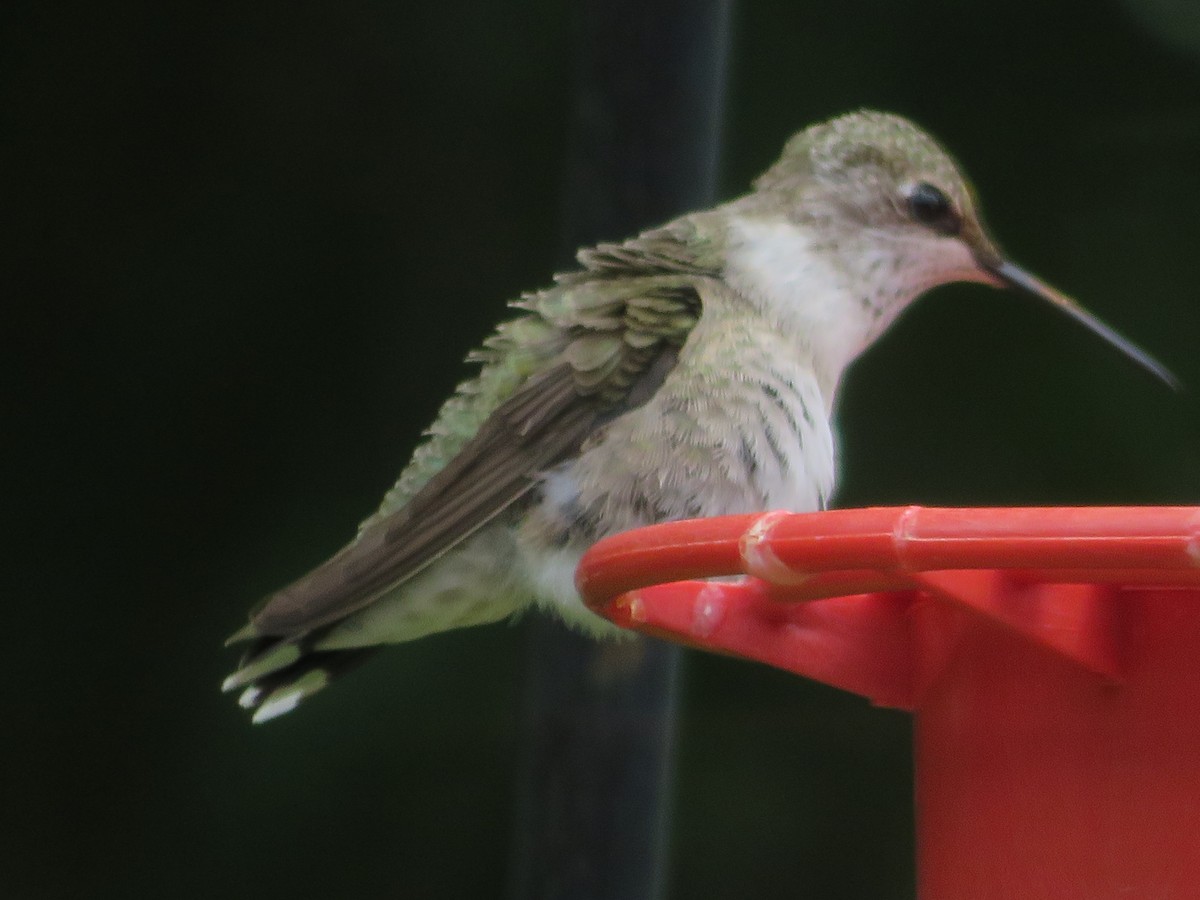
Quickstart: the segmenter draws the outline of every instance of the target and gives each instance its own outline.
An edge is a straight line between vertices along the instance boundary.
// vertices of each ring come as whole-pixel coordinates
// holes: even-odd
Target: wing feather
[[[578,451],[599,424],[646,399],[674,363],[675,355],[701,312],[697,281],[717,274],[689,259],[676,225],[622,245],[603,245],[578,255],[584,270],[557,277],[554,289],[527,296],[518,304],[528,315],[502,327],[473,358],[485,363],[479,378],[459,389],[430,430],[429,446],[419,451],[378,514],[365,522],[356,540],[321,566],[274,595],[250,618],[256,635],[292,639],[358,611],[403,583],[527,496],[542,472]],[[515,378],[515,387],[483,416],[472,436],[463,412],[485,404]],[[502,370],[513,365],[514,336],[520,336],[527,357],[515,357],[525,373]],[[440,469],[431,464],[436,451],[454,450]],[[433,470],[425,477],[416,470],[423,466]]]

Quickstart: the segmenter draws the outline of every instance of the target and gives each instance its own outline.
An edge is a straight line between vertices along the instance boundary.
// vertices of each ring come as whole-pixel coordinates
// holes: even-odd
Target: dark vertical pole
[[[661,895],[664,879],[664,850],[679,662],[677,648],[644,639],[597,644],[543,618],[532,624],[512,888],[514,900],[643,900]],[[713,202],[731,0],[583,0],[578,4],[577,71],[572,146],[569,157],[564,235],[569,248],[620,238]]]

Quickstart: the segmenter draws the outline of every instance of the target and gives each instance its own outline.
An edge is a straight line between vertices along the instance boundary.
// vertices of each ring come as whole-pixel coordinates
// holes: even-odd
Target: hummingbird
[[[862,110],[810,126],[789,139],[780,158],[739,198],[686,215],[620,243],[604,243],[577,252],[578,267],[509,305],[519,310],[467,358],[481,367],[449,397],[379,508],[335,556],[265,600],[229,642],[248,642],[239,667],[224,683],[258,724],[288,712],[380,647],[451,629],[502,620],[536,605],[589,634],[602,636],[618,630],[585,608],[574,586],[574,570],[585,548],[609,534],[664,521],[778,509],[809,513],[827,508],[837,480],[832,414],[843,373],[917,297],[942,284],[963,281],[1018,289],[1050,302],[1170,386],[1176,381],[1162,365],[1059,292],[1007,259],[983,228],[972,187],[952,157],[926,132],[899,115]]]

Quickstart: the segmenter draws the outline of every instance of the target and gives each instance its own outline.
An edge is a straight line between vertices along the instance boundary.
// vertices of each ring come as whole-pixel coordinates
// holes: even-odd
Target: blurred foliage
[[[6,4],[0,14],[0,171],[4,172],[6,307],[9,476],[7,593],[16,619],[8,640],[4,793],[10,830],[0,858],[5,897],[496,897],[505,880],[523,628],[497,627],[437,638],[392,652],[295,717],[256,730],[215,690],[233,657],[219,645],[253,600],[339,546],[393,478],[435,406],[463,373],[458,361],[501,314],[504,299],[545,282],[558,256],[561,174],[571,77],[571,5],[545,0],[515,4],[209,4]],[[914,310],[848,375],[842,398],[843,504],[1196,503],[1200,496],[1194,340],[1200,328],[1194,260],[1200,241],[1200,56],[1179,50],[1179,29],[1091,0],[1015,0],[1009,3],[745,0],[737,13],[724,159],[724,195],[740,192],[792,131],[815,119],[865,104],[913,115],[967,161],[996,234],[1015,256],[1164,360],[1193,390],[1174,397],[1054,312],[978,286],[944,288]],[[674,824],[673,897],[911,897],[908,725],[905,716],[749,664],[690,656]]]

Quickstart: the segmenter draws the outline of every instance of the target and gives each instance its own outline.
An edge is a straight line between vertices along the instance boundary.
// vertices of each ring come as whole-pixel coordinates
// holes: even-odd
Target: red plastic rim
[[[1001,625],[1106,678],[1119,679],[1121,667],[1110,623],[1114,596],[1141,587],[1200,587],[1200,507],[1024,508],[930,508],[911,506],[797,514],[778,512],[666,523],[617,535],[597,543],[582,559],[576,582],[588,607],[624,627],[712,651],[753,659],[865,695],[878,704],[914,708],[937,668],[938,655],[928,645],[947,646],[964,611]],[[939,616],[945,620],[937,629],[913,629],[917,617]],[[724,576],[744,576],[733,581],[692,581]],[[933,599],[941,604],[932,609],[918,602]]]

